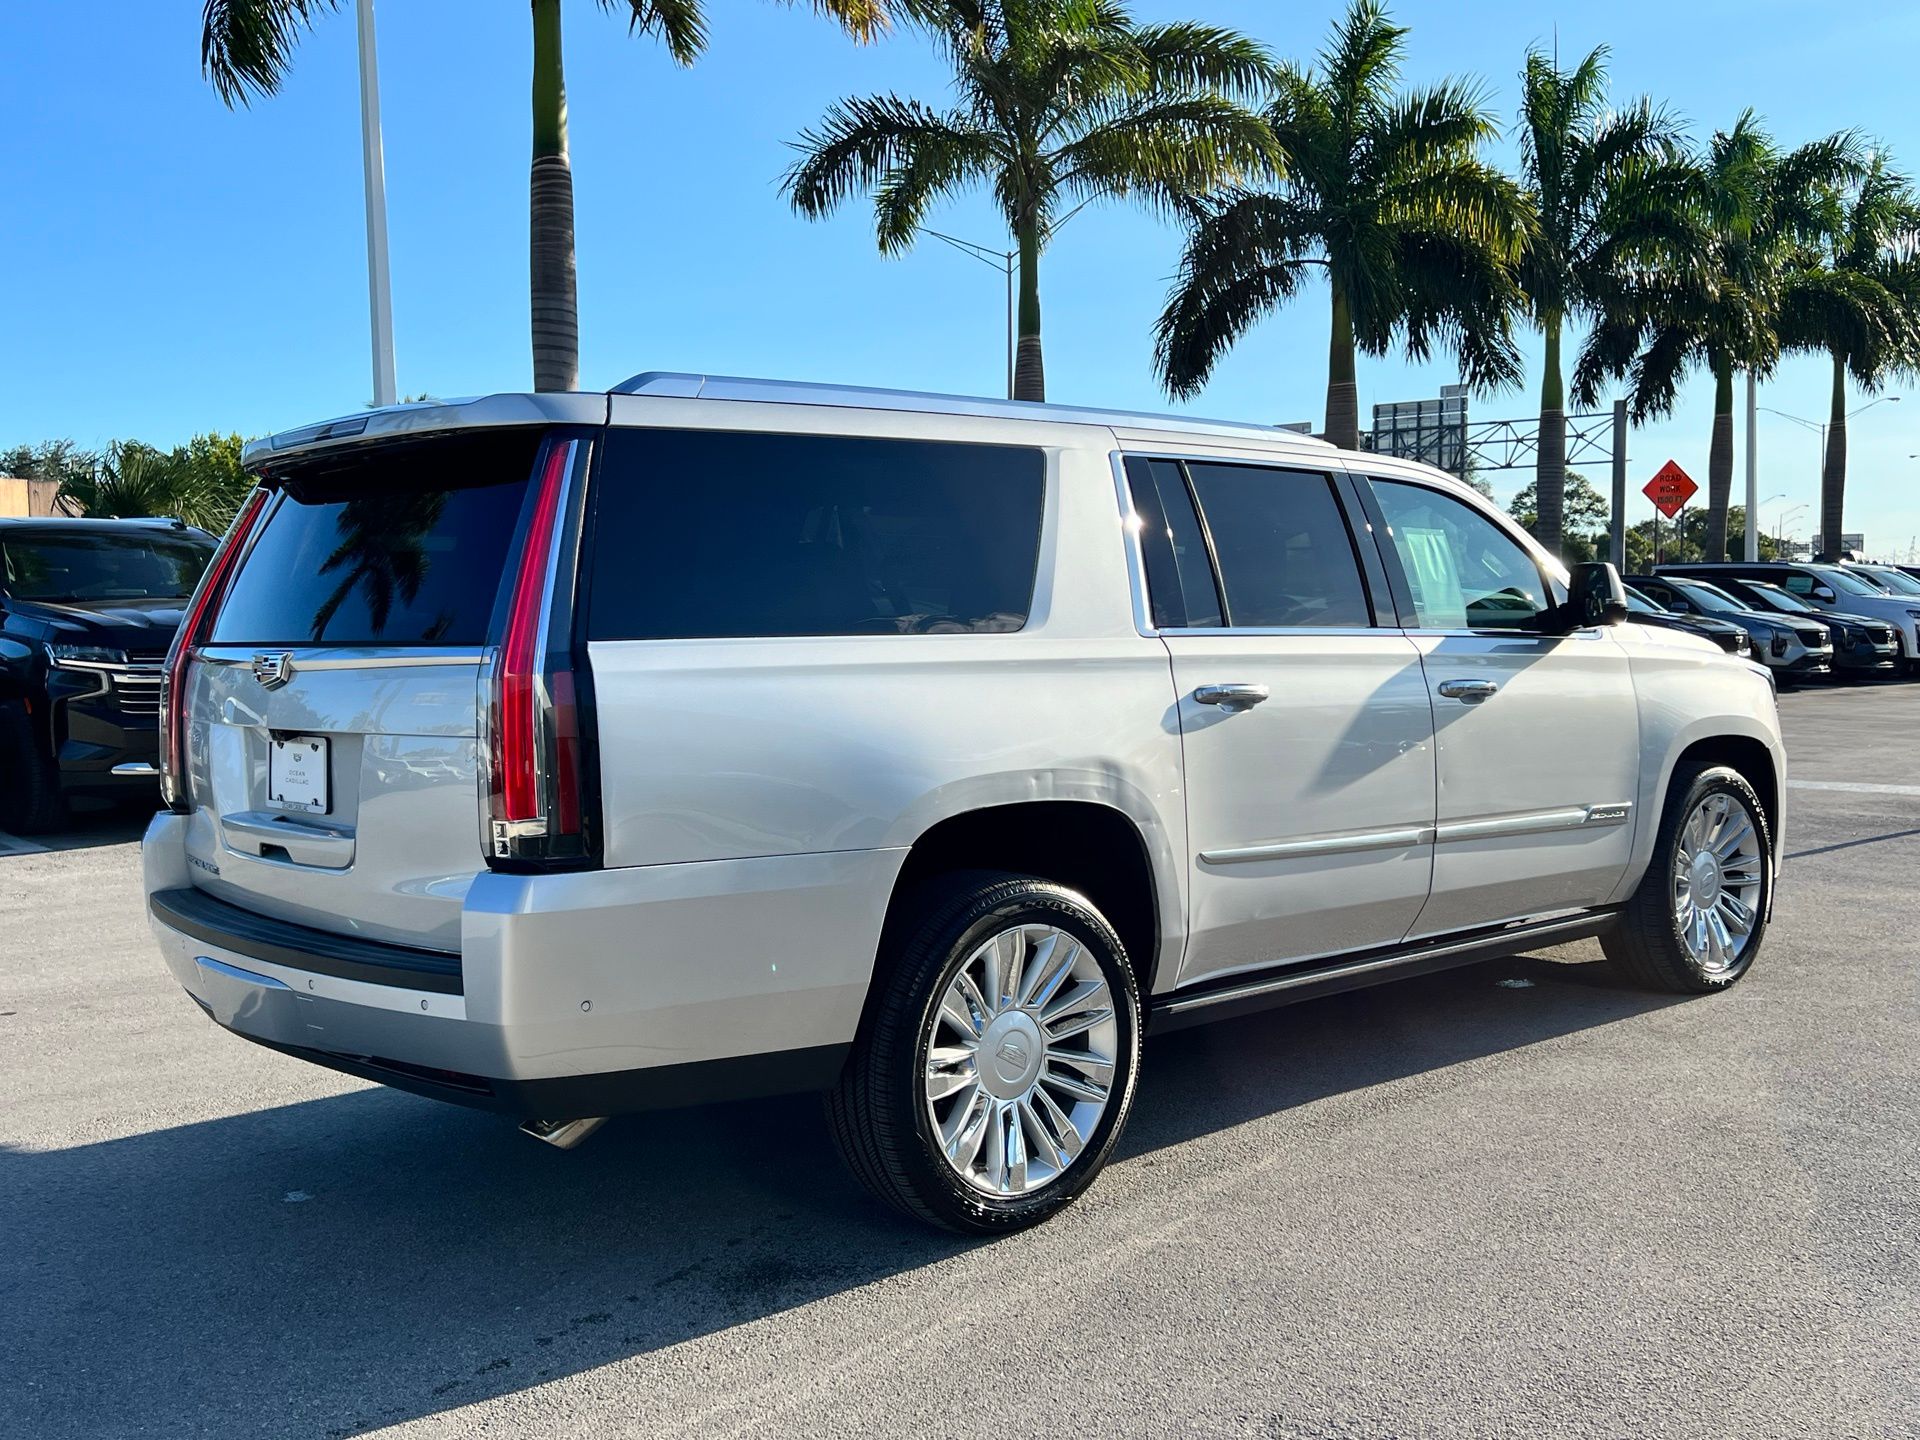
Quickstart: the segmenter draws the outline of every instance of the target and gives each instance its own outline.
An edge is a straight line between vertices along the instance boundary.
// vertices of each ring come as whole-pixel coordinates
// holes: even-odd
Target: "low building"
[[[0,517],[42,517],[79,513],[71,504],[59,501],[57,481],[24,477],[0,476]]]

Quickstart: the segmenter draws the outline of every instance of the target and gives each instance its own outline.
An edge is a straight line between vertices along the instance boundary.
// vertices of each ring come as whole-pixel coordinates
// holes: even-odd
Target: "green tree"
[[[1847,383],[1849,375],[1865,392],[1876,393],[1894,376],[1911,377],[1920,361],[1920,204],[1907,177],[1895,171],[1885,155],[1874,154],[1855,185],[1835,197],[1823,235],[1803,253],[1786,278],[1781,302],[1780,337],[1786,348],[1825,354],[1832,365],[1831,415],[1823,464],[1818,553],[1837,554],[1841,551],[1847,456]]]
[[[240,458],[245,444],[238,435],[203,434],[168,452],[140,441],[116,441],[88,467],[71,466],[61,478],[60,496],[84,515],[110,518],[173,517],[216,534],[223,532],[255,482]]]
[[[1576,398],[1592,404],[1607,378],[1629,375],[1635,419],[1670,413],[1685,376],[1698,367],[1713,375],[1715,401],[1709,456],[1704,551],[1718,557],[1726,552],[1733,469],[1735,371],[1743,369],[1765,376],[1779,360],[1784,285],[1795,258],[1831,221],[1833,190],[1859,173],[1860,144],[1852,134],[1838,134],[1783,153],[1749,110],[1729,130],[1714,133],[1704,155],[1689,166],[1680,213],[1686,222],[1666,263],[1631,276],[1615,291],[1581,354],[1575,382]]]
[[[532,50],[532,159],[530,183],[530,258],[531,328],[535,387],[540,390],[571,390],[578,384],[578,334],[573,183],[569,157],[560,0],[531,0]],[[205,0],[202,28],[202,68],[229,107],[276,92],[287,71],[297,38],[323,14],[339,9],[341,0]],[[597,0],[601,9],[627,17],[630,32],[658,36],[678,63],[690,65],[706,46],[707,24],[701,0]],[[888,0],[811,0],[814,11],[834,18],[860,40],[870,39],[889,24]]]
[[[1226,350],[1257,320],[1296,295],[1309,276],[1326,276],[1330,307],[1325,434],[1347,449],[1358,446],[1357,352],[1383,356],[1399,341],[1414,359],[1426,359],[1437,340],[1457,356],[1464,381],[1482,390],[1519,383],[1520,365],[1509,331],[1517,294],[1510,274],[1529,220],[1513,183],[1480,158],[1481,147],[1498,132],[1477,85],[1455,80],[1412,92],[1396,92],[1406,30],[1389,22],[1378,0],[1355,0],[1310,71],[1283,66],[1265,118],[1285,163],[1272,189],[1237,188],[1189,206],[1192,223],[1180,271],[1157,328],[1157,366],[1170,393],[1184,397],[1199,391]]]
[[[1566,534],[1588,537],[1607,528],[1611,510],[1610,502],[1594,485],[1578,472],[1568,471],[1565,475],[1563,495],[1563,527]],[[1537,479],[1517,493],[1508,507],[1508,512],[1531,531],[1537,524]]]
[[[60,439],[36,444],[21,444],[0,451],[0,475],[59,482],[64,486],[67,482],[89,477],[98,469],[101,457],[94,452],[82,450],[71,439]]]
[[[1039,259],[1066,207],[1108,197],[1138,197],[1167,208],[1276,159],[1267,127],[1235,101],[1259,91],[1272,72],[1261,47],[1233,32],[1191,23],[1137,26],[1117,0],[916,0],[902,11],[930,35],[952,70],[958,103],[944,111],[893,93],[842,100],[796,142],[800,157],[785,176],[784,189],[796,211],[810,218],[824,217],[855,192],[872,192],[879,250],[889,255],[909,248],[935,199],[978,184],[988,187],[1017,245],[1019,274],[1015,396],[1027,400],[1045,399],[1039,284]]]
[[[1566,436],[1562,335],[1569,322],[1598,318],[1634,267],[1661,262],[1685,227],[1675,208],[1685,183],[1676,121],[1645,98],[1618,112],[1608,106],[1604,48],[1596,48],[1571,70],[1562,71],[1552,56],[1535,49],[1526,57],[1519,125],[1523,185],[1535,212],[1536,228],[1518,269],[1527,307],[1545,342],[1536,469],[1538,508],[1535,535],[1547,549],[1558,552],[1563,532]]]

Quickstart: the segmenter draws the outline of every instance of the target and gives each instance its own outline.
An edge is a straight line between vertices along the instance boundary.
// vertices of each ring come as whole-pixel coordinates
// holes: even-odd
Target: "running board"
[[[1243,973],[1160,997],[1150,1005],[1149,1029],[1156,1034],[1278,1006],[1515,954],[1535,948],[1566,943],[1603,934],[1617,922],[1617,911],[1598,911],[1443,940],[1366,952],[1327,963],[1292,964],[1279,971]]]

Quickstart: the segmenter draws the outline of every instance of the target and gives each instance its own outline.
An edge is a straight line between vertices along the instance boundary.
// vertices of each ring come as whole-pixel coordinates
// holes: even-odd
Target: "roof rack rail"
[[[612,387],[611,394],[672,398],[794,404],[1088,424],[1237,435],[1255,434],[1264,439],[1317,450],[1331,448],[1329,442],[1278,427],[1254,422],[1217,420],[1162,413],[1125,411],[917,391],[649,370]]]

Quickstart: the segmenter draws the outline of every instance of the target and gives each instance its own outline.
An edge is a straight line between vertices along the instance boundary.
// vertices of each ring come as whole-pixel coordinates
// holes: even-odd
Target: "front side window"
[[[1492,521],[1462,501],[1425,486],[1377,478],[1370,483],[1386,521],[1409,586],[1419,628],[1437,630],[1526,628],[1550,606],[1541,572],[1527,549]]]
[[[1026,625],[1033,599],[1045,486],[1045,459],[1039,449],[904,440],[713,431],[617,429],[610,433],[597,491],[588,634],[596,640],[1011,632]]]

